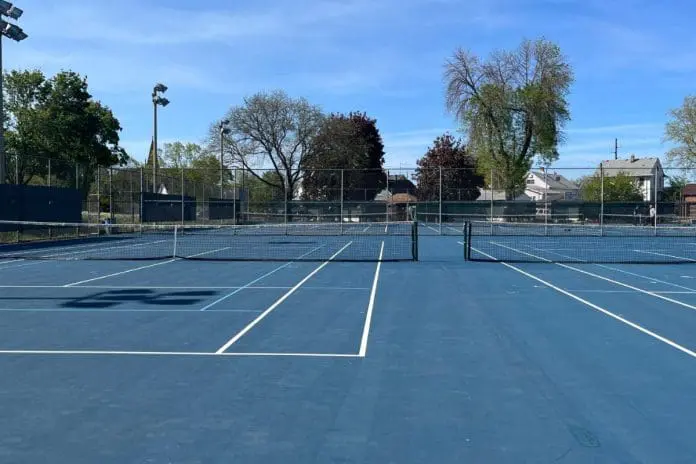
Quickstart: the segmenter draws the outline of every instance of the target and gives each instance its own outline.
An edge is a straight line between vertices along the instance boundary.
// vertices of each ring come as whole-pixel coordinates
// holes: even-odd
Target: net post
[[[470,254],[471,242],[470,244],[471,236],[471,222],[465,220],[463,227],[463,252],[465,261],[470,261]]]
[[[442,167],[440,164],[439,169],[439,201],[438,199],[439,207],[438,217],[439,227],[439,235],[442,235],[442,190],[443,186],[442,177]]]
[[[600,227],[600,235],[603,236],[604,212],[604,172],[603,163],[600,163],[600,215],[599,219]]]

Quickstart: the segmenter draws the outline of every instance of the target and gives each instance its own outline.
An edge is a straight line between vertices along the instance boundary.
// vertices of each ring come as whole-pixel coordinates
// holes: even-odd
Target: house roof
[[[408,193],[396,193],[391,196],[390,202],[393,204],[410,203],[414,203],[418,201],[417,197]]]
[[[688,184],[684,186],[682,193],[685,196],[696,196],[696,184]]]
[[[506,195],[504,190],[493,190],[493,192],[489,189],[479,187],[479,191],[480,195],[477,199],[477,201],[491,201],[491,192],[493,197],[494,202],[498,200],[502,201],[506,200]],[[513,200],[517,201],[519,200],[530,201],[531,197],[523,193],[518,196]]]
[[[548,186],[549,190],[578,190],[579,186],[573,182],[561,175],[555,172],[546,172],[546,174],[542,171],[533,171],[530,173],[541,179],[545,180]],[[528,190],[536,190],[528,185]]]
[[[602,162],[603,171],[605,176],[612,176],[617,174],[620,172],[633,177],[649,175],[650,171],[661,164],[659,158],[654,157],[646,158],[637,158],[631,157],[630,159],[608,160]]]

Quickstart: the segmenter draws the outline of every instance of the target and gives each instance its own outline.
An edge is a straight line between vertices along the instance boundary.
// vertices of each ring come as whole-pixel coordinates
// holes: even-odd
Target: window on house
[[[526,184],[530,185],[535,183],[534,180],[534,178],[528,178],[526,182]]]

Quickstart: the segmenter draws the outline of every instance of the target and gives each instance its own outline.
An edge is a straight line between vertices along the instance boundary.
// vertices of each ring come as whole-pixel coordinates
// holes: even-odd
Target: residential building
[[[550,172],[543,169],[536,171],[530,171],[526,179],[526,183],[525,194],[533,201],[547,201],[570,200],[575,200],[579,198],[580,188],[577,184],[569,180],[556,172]]]
[[[620,173],[632,177],[643,196],[643,200],[647,202],[655,201],[656,195],[659,202],[664,194],[664,172],[658,157],[643,158],[636,158],[633,154],[627,159],[608,160],[602,162],[602,169],[604,177],[613,177]]]

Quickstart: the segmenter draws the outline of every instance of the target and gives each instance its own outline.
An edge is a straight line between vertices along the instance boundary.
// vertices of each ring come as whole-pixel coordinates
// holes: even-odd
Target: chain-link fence
[[[92,223],[109,219],[112,223],[133,224],[144,222],[167,223],[217,223],[240,224],[337,222],[344,223],[418,221],[423,233],[441,234],[460,233],[465,221],[500,222],[524,222],[546,224],[642,225],[647,226],[691,225],[696,215],[696,186],[689,183],[696,178],[696,171],[680,169],[663,169],[655,159],[620,160],[620,164],[609,162],[586,168],[535,168],[525,172],[499,169],[433,169],[321,170],[293,173],[288,177],[274,170],[166,168],[157,169],[154,184],[152,167],[94,167],[41,158],[20,159],[9,155],[7,169],[9,183],[73,188],[83,192],[82,221]]]

